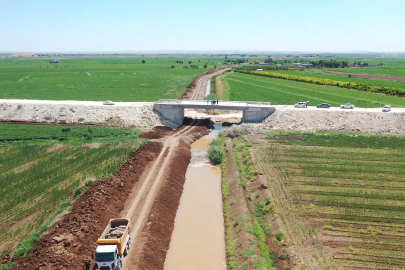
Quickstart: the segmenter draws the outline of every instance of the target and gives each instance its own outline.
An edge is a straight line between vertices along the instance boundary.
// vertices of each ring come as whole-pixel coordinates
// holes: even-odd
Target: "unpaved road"
[[[131,225],[132,229],[131,234],[131,248],[129,254],[124,260],[123,267],[122,269],[138,269],[138,260],[139,254],[136,254],[137,249],[135,249],[139,242],[138,239],[140,234],[145,226],[153,204],[164,179],[168,172],[168,166],[171,160],[174,158],[175,150],[178,145],[180,140],[186,135],[194,132],[199,120],[193,120],[190,126],[183,126],[173,134],[164,140],[163,147],[158,157],[153,164],[150,169],[145,171],[144,176],[142,176],[145,180],[139,182],[143,182],[141,187],[133,192],[131,203],[126,206],[123,211],[123,217],[125,214],[125,218],[131,219]]]
[[[224,69],[214,72],[210,74],[204,74],[198,77],[196,82],[195,80],[196,85],[195,87],[191,89],[191,93],[190,98],[186,98],[189,99],[194,100],[199,99],[203,100],[205,96],[207,86],[208,82],[212,77],[231,69],[233,67],[229,67]]]

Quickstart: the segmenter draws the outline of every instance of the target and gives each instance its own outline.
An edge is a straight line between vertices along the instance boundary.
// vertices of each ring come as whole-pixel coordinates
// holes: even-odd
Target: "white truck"
[[[96,270],[118,270],[122,268],[123,257],[127,255],[130,245],[131,238],[130,237],[130,219],[111,219],[100,237],[97,241],[98,246],[93,256],[96,262]]]

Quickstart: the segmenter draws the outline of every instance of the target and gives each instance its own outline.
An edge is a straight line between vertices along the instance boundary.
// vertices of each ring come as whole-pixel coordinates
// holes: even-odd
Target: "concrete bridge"
[[[270,106],[270,102],[253,102],[231,101],[219,101],[218,104],[213,104],[209,101],[205,100],[161,100],[154,103],[154,112],[158,114],[162,123],[163,124],[173,128],[177,128],[182,125],[184,118],[184,109],[208,109],[231,110],[239,110],[243,111],[243,117],[242,121],[246,123],[257,123],[262,121],[275,112],[275,108]]]

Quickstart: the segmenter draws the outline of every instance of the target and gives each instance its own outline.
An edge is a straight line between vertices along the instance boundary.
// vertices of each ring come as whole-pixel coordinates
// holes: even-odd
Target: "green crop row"
[[[71,139],[77,139],[108,138],[128,137],[130,136],[137,137],[140,133],[139,131],[131,129],[125,129],[106,127],[78,126],[63,126],[41,125],[24,125],[4,124],[0,124],[0,142],[35,140],[56,140],[63,141]]]
[[[348,264],[354,263],[365,252],[372,252],[373,256],[364,261],[362,267],[371,268],[376,263],[384,259],[388,250],[399,251],[403,250],[402,244],[405,240],[403,225],[405,218],[405,198],[403,194],[405,187],[404,167],[400,165],[405,163],[405,151],[401,136],[362,135],[325,133],[276,132],[267,134],[267,142],[255,147],[256,159],[262,168],[266,168],[271,186],[277,185],[274,190],[281,193],[272,195],[289,198],[289,202],[285,205],[275,205],[282,211],[293,211],[296,215],[286,216],[287,227],[297,223],[296,217],[300,217],[300,221],[312,227],[311,231],[319,231],[319,235],[327,235],[329,242],[322,244],[328,246],[336,254],[343,252],[349,252],[350,256],[346,258]],[[340,228],[336,230],[331,226],[338,221]],[[334,255],[335,263],[340,264]],[[361,252],[357,247],[361,245]]]
[[[352,82],[340,81],[327,79],[323,79],[312,77],[294,75],[261,71],[263,72],[253,71],[237,70],[237,72],[248,74],[273,78],[302,82],[320,85],[324,85],[335,86],[343,88],[359,90],[360,91],[364,91],[376,93],[383,93],[387,95],[400,96],[405,96],[405,89],[395,88],[392,87],[374,86],[357,83]]]
[[[20,125],[3,125],[5,128],[0,131],[3,141],[0,147],[0,244],[12,249],[15,243],[27,238],[34,230],[39,230],[33,237],[25,241],[18,255],[24,255],[29,252],[32,241],[36,240],[45,227],[40,227],[55,211],[58,205],[63,201],[77,195],[89,180],[101,179],[115,173],[120,166],[125,163],[132,152],[145,141],[137,137],[140,131],[102,127],[71,127]],[[51,140],[36,140],[39,138],[60,138],[61,135],[67,137],[63,144],[58,144]],[[15,143],[8,139],[23,138],[21,142]],[[78,143],[77,138],[85,138],[84,144]]]

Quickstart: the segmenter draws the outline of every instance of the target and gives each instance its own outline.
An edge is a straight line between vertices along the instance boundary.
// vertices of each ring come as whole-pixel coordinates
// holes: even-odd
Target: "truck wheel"
[[[127,248],[128,250],[128,246],[126,246],[124,251],[123,254],[125,256],[127,256],[128,253]]]

